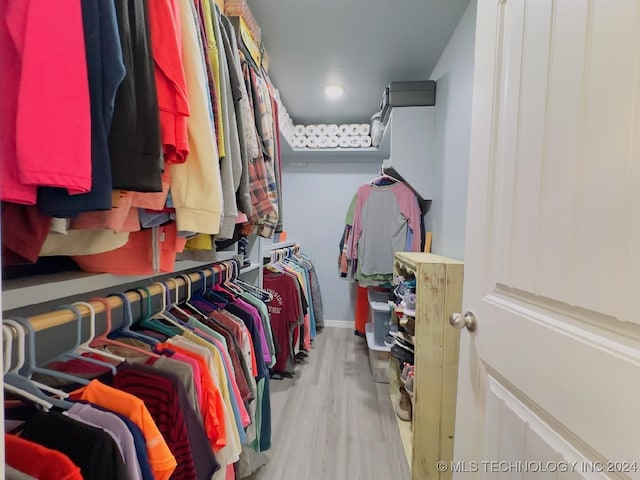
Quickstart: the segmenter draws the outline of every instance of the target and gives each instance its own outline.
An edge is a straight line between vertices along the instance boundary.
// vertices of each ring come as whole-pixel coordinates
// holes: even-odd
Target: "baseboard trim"
[[[324,326],[327,328],[345,328],[354,329],[354,325],[353,321],[337,320],[324,320]]]

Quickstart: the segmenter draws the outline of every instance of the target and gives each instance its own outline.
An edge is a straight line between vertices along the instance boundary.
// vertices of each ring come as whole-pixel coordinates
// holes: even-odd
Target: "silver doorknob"
[[[460,313],[453,313],[449,318],[449,322],[452,327],[456,329],[461,329],[466,327],[471,332],[476,329],[477,321],[476,317],[473,312],[469,311],[463,315]]]

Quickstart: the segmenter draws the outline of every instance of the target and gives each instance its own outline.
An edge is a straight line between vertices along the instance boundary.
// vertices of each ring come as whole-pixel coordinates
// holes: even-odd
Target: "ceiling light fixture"
[[[324,95],[330,99],[336,99],[340,97],[341,97],[344,92],[344,88],[342,85],[336,84],[329,84],[324,87]]]

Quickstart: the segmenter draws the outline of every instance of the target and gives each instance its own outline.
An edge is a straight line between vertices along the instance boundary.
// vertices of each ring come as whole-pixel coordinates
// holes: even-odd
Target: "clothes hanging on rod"
[[[44,335],[61,324],[86,315],[105,315],[108,332],[91,331],[90,352],[82,353],[88,358],[110,362],[108,366],[63,356],[61,351],[52,362],[44,362],[47,368],[66,374],[67,378],[52,379],[46,370],[38,371],[37,381],[71,392],[69,406],[47,412],[38,407],[22,418],[20,437],[63,452],[86,478],[129,478],[222,479],[247,477],[265,460],[263,453],[271,447],[269,368],[275,364],[278,350],[267,305],[235,281],[240,265],[235,261],[217,263],[197,272],[133,291],[79,303],[51,313],[31,318],[27,356],[33,353],[35,335]],[[95,473],[96,464],[91,462],[92,450],[70,451],[64,446],[80,438],[105,450],[99,465],[102,476]],[[25,413],[14,404],[31,404],[24,396],[5,393],[15,399],[5,404],[7,418]],[[140,318],[132,318],[130,305],[140,302]],[[101,431],[100,439],[88,440],[86,429]],[[8,464],[19,469],[20,459],[7,456]],[[64,440],[59,433],[62,428],[70,433]],[[88,380],[86,386],[76,382],[74,378]],[[121,306],[124,316],[115,313],[114,308]],[[154,343],[146,343],[142,336],[156,339]],[[133,334],[123,337],[123,326]],[[160,298],[160,308],[154,307]]]
[[[341,276],[352,278],[364,285],[377,285],[386,283],[391,279],[393,272],[393,256],[395,251],[422,251],[422,215],[415,192],[404,182],[383,172],[380,176],[359,187],[347,211],[343,233],[340,243],[339,268]]]
[[[120,274],[147,274],[173,271],[175,258],[216,260],[214,240],[232,239],[237,224],[242,235],[256,234],[269,238],[281,227],[281,163],[278,143],[277,92],[265,71],[246,59],[239,24],[224,16],[212,0],[182,0],[166,3],[142,0],[109,2],[87,1],[64,17],[66,40],[47,52],[46,58],[29,44],[21,45],[20,53],[3,57],[1,71],[12,72],[4,83],[16,95],[0,104],[0,133],[7,138],[16,137],[21,155],[5,151],[0,187],[3,230],[3,264],[32,263],[45,256],[72,256],[82,270]],[[0,25],[0,42],[10,42],[15,28],[27,28],[21,18],[35,18],[20,1],[11,0],[6,7],[9,21]],[[58,13],[38,9],[39,31],[59,26]],[[46,124],[32,118],[33,105],[52,105]],[[47,169],[38,160],[41,147],[47,148]],[[47,89],[37,87],[43,72],[50,76]],[[62,79],[57,67],[74,64]],[[73,173],[67,168],[68,158],[74,158]]]
[[[310,258],[300,252],[300,244],[293,245],[267,251],[269,260],[263,272],[263,287],[273,295],[274,300],[269,306],[274,334],[280,348],[275,364],[271,368],[272,378],[292,377],[295,373],[295,364],[308,356],[311,350],[311,342],[319,330],[323,328],[322,299],[320,292],[316,270]]]

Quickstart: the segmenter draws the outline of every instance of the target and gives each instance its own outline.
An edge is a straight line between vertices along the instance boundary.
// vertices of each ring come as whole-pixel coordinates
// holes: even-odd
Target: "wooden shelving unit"
[[[453,313],[462,311],[463,262],[428,253],[396,252],[394,266],[395,274],[415,276],[416,280],[415,365],[413,415],[410,427],[410,436],[404,441],[413,480],[452,479],[451,472],[439,472],[436,467],[439,461],[451,462],[453,458],[459,341],[459,332],[449,325],[448,318]],[[390,392],[393,401],[398,393],[398,363],[393,357],[390,361]],[[409,423],[399,420],[402,435],[406,436]]]

